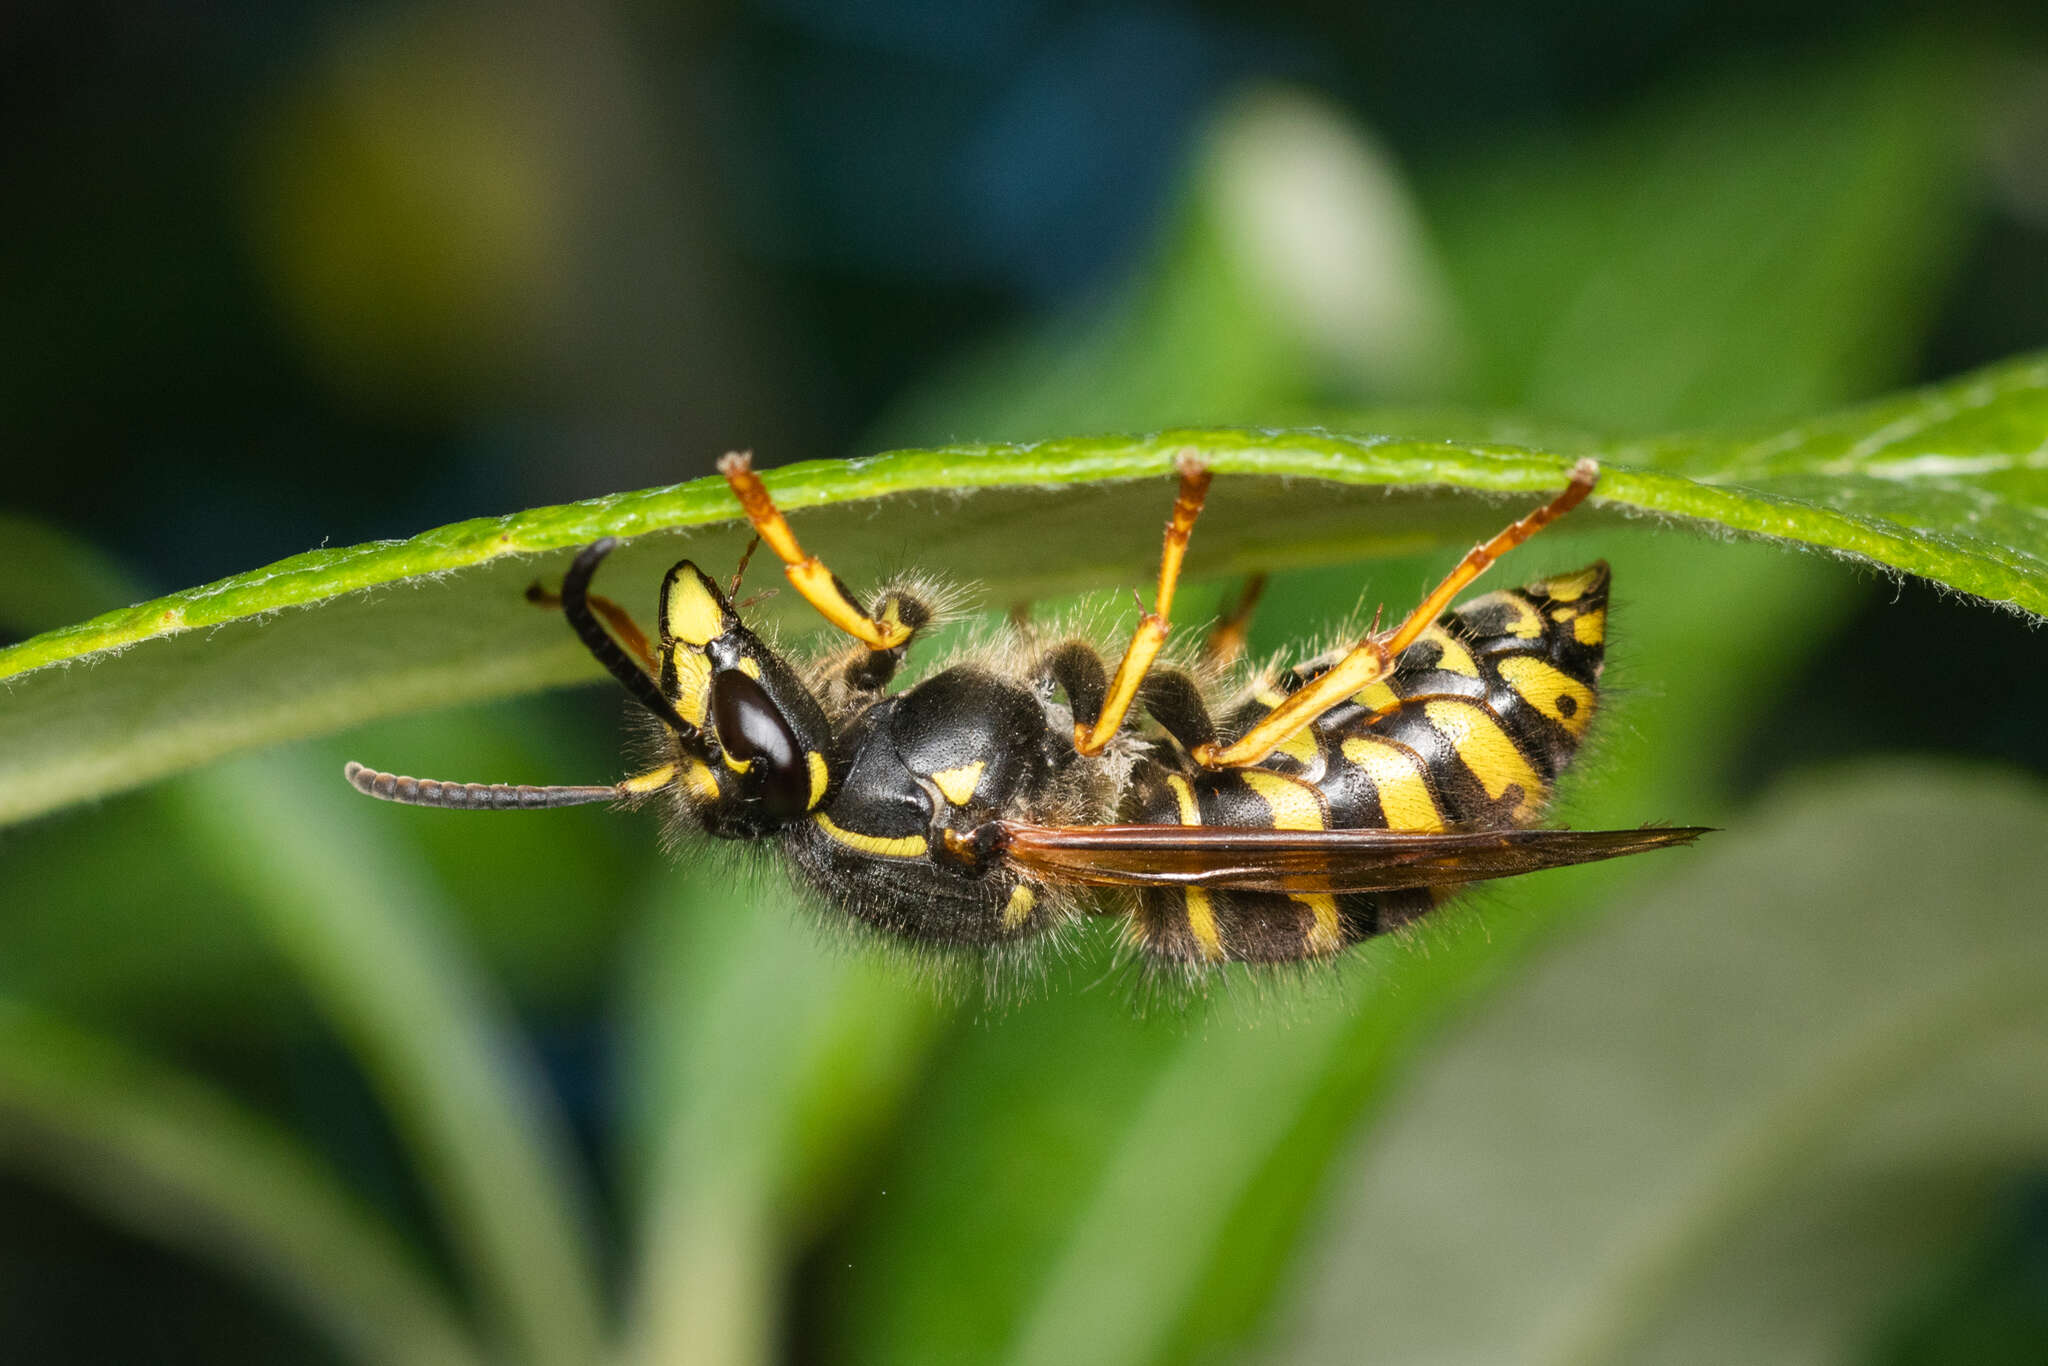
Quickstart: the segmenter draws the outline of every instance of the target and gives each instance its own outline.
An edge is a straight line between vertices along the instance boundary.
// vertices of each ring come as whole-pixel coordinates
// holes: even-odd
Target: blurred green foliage
[[[612,762],[605,725],[531,701],[388,719],[18,827],[0,852],[0,1155],[124,1227],[249,1276],[303,1310],[334,1351],[368,1360],[656,1361],[1777,1360],[2025,1360],[2038,1355],[2043,1017],[2039,781],[1951,762],[1764,771],[1774,791],[1753,795],[1753,751],[1777,704],[1827,663],[1871,593],[1840,563],[1635,523],[1560,528],[1526,553],[1529,573],[1603,554],[1617,566],[1611,709],[1558,804],[1571,824],[1707,821],[1730,827],[1702,852],[1506,883],[1309,981],[1234,974],[1186,1012],[1142,1012],[1111,974],[1109,926],[1020,1000],[966,999],[843,937],[742,859],[668,864],[645,823],[593,811],[498,817],[391,810],[354,799],[333,777],[344,754],[400,756],[416,772],[572,781]],[[890,440],[1004,440],[1202,420],[1252,425],[1392,403],[1474,406],[1490,416],[1412,419],[1427,434],[1546,443],[1557,421],[1617,432],[1800,418],[1907,379],[1986,193],[1976,155],[2011,74],[1964,45],[1914,38],[1738,72],[1432,171],[1413,186],[1328,105],[1268,91],[1223,110],[1144,264],[1092,303],[941,369],[882,420]],[[1283,650],[1353,614],[1363,591],[1399,603],[1442,566],[1425,555],[1277,574],[1253,646]],[[11,628],[53,627],[115,570],[56,541],[0,569]],[[1888,658],[1910,695],[1937,706],[1950,661],[1935,642],[1902,640]],[[2039,644],[2011,622],[2013,689],[2039,684]],[[1911,716],[1867,717],[1859,748],[1888,751]],[[1318,246],[1379,268],[1303,275]],[[313,203],[285,177],[276,203]]]

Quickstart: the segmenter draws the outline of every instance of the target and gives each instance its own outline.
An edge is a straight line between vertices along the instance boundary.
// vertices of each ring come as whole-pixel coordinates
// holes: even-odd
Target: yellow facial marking
[[[1012,891],[1003,909],[1001,923],[1004,931],[1014,931],[1022,927],[1028,920],[1035,905],[1035,891],[1027,884],[1020,883]]]
[[[668,786],[675,780],[678,770],[676,764],[672,763],[627,779],[619,784],[621,791],[633,795],[643,795],[660,790]]]
[[[744,774],[750,770],[753,761],[749,759],[736,759],[729,750],[721,750],[720,756],[722,761],[727,768],[736,774]]]
[[[673,574],[668,584],[665,626],[671,638],[701,648],[725,630],[725,617],[716,599],[693,571],[685,569]]]
[[[1382,681],[1368,685],[1352,695],[1351,701],[1376,715],[1398,709],[1401,705],[1401,699],[1386,682]]]
[[[1500,658],[1497,666],[1501,675],[1525,702],[1565,728],[1575,737],[1583,737],[1596,703],[1592,690],[1540,658],[1516,655]]]
[[[705,802],[716,801],[721,793],[714,773],[706,764],[697,760],[691,760],[685,765],[683,777],[693,796]]]
[[[1597,568],[1590,568],[1553,579],[1539,586],[1540,594],[1558,602],[1572,602],[1580,598],[1599,581],[1602,572]]]
[[[985,761],[975,761],[968,764],[933,773],[929,777],[948,802],[955,806],[965,807],[973,796],[985,767]]]
[[[702,726],[706,715],[708,688],[711,670],[708,658],[698,650],[686,647],[679,647],[671,651],[677,682],[677,694],[670,699],[683,719],[694,725]]]
[[[1604,639],[1605,608],[1579,615],[1572,623],[1574,637],[1580,644],[1589,646],[1601,644]]]
[[[1305,940],[1305,946],[1311,954],[1319,956],[1333,954],[1343,947],[1340,917],[1334,897],[1327,894],[1298,896],[1293,898],[1308,910],[1312,919]]]
[[[1440,670],[1474,678],[1479,678],[1479,670],[1471,654],[1464,644],[1453,636],[1439,624],[1431,626],[1419,637],[1419,641],[1434,643],[1440,647],[1441,655],[1435,667]]]
[[[828,836],[844,846],[869,855],[893,858],[913,858],[923,856],[928,850],[927,840],[921,836],[887,837],[870,835],[846,830],[832,822],[826,814],[819,812],[813,818],[818,827]]]
[[[1296,779],[1266,770],[1243,769],[1239,775],[1248,787],[1267,804],[1271,812],[1274,828],[1285,830],[1320,830],[1326,826],[1322,805],[1313,789]]]
[[[1363,737],[1351,737],[1343,742],[1342,750],[1347,759],[1359,765],[1373,783],[1389,830],[1435,833],[1445,828],[1440,810],[1430,792],[1418,757],[1403,747],[1385,741]]]
[[[821,753],[814,751],[806,751],[809,774],[809,794],[806,809],[815,809],[823,798],[829,785],[830,774],[825,758]]]
[[[1490,798],[1500,799],[1512,785],[1520,787],[1521,796],[1515,814],[1520,817],[1532,816],[1547,790],[1525,757],[1490,712],[1475,704],[1447,699],[1433,699],[1423,705],[1430,724],[1452,744],[1460,758],[1480,782]]]
[[[749,677],[758,681],[761,676],[761,670],[757,661],[751,657],[742,656],[738,663],[738,670]]]

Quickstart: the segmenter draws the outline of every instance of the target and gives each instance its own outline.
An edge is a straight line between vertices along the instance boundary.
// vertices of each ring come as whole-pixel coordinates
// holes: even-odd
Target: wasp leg
[[[733,452],[720,459],[718,470],[727,480],[759,538],[784,562],[786,575],[799,594],[833,625],[875,650],[890,650],[907,642],[914,627],[888,614],[886,601],[873,616],[861,610],[848,588],[815,557],[805,553],[752,466],[748,453]]]
[[[1055,647],[1042,656],[1035,667],[1036,676],[1057,686],[1065,696],[1074,719],[1077,735],[1084,729],[1093,725],[1099,716],[1108,693],[1109,677],[1106,665],[1092,646],[1082,641],[1072,641]]]
[[[1140,704],[1189,754],[1202,747],[1213,747],[1217,738],[1217,728],[1199,687],[1191,676],[1177,669],[1155,669],[1145,681],[1139,696]]]
[[[1088,756],[1100,753],[1117,733],[1138,695],[1139,687],[1167,638],[1170,609],[1193,526],[1199,515],[1211,476],[1189,451],[1176,461],[1181,484],[1166,531],[1153,610],[1142,618],[1108,687],[1107,699],[1091,725],[1076,724],[1075,749]]]
[[[828,659],[823,666],[821,687],[830,712],[841,712],[857,706],[883,691],[901,667],[917,633],[936,619],[937,609],[932,602],[908,588],[885,587],[877,602],[877,618],[902,622],[910,632],[900,644],[886,649],[874,649],[857,645]]]
[[[628,611],[615,602],[600,595],[590,594],[586,596],[587,606],[609,627],[611,633],[622,647],[653,676],[658,676],[660,671],[647,636]],[[558,610],[564,606],[561,595],[549,591],[537,580],[525,592],[526,601],[538,607]]]
[[[1209,746],[1193,754],[1198,762],[1213,769],[1255,765],[1321,715],[1389,672],[1395,659],[1443,614],[1457,594],[1502,555],[1524,542],[1584,500],[1592,491],[1598,478],[1598,463],[1584,458],[1573,468],[1569,484],[1559,495],[1486,542],[1474,547],[1439,585],[1389,634],[1375,631],[1328,670],[1281,702],[1240,738],[1224,748]]]
[[[1217,731],[1195,679],[1178,669],[1153,669],[1139,690],[1137,703],[1158,722],[1186,749],[1215,742]],[[1075,640],[1054,648],[1041,657],[1034,671],[1040,680],[1055,683],[1066,696],[1078,731],[1094,725],[1109,691],[1109,675],[1104,662],[1092,646]]]
[[[1242,656],[1245,648],[1250,619],[1267,583],[1265,574],[1255,574],[1247,580],[1230,612],[1212,630],[1203,648],[1203,662],[1211,668],[1221,668],[1233,663]]]

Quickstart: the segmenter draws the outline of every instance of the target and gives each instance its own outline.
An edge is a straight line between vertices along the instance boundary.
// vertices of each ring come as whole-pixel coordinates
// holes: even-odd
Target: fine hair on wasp
[[[1575,831],[1538,825],[1557,778],[1593,724],[1605,657],[1610,569],[1604,562],[1456,602],[1481,572],[1594,493],[1599,467],[1582,459],[1557,494],[1469,552],[1404,616],[1228,684],[1260,586],[1249,584],[1193,662],[1166,652],[1171,608],[1212,475],[1190,451],[1173,462],[1177,484],[1151,600],[1115,663],[1084,634],[1016,620],[909,686],[891,690],[910,649],[941,617],[941,594],[913,572],[861,595],[804,548],[745,454],[727,455],[719,467],[758,541],[782,563],[789,585],[843,637],[832,649],[784,653],[746,623],[736,573],[725,585],[686,559],[663,578],[653,634],[591,582],[617,540],[604,537],[576,554],[555,593],[536,584],[528,598],[561,611],[576,636],[654,722],[648,769],[609,786],[440,783],[347,765],[346,778],[363,793],[403,804],[520,811],[608,801],[662,801],[675,828],[773,853],[842,920],[914,947],[969,951],[1013,971],[1089,913],[1119,917],[1131,952],[1164,978],[1201,982],[1221,963],[1299,964],[1331,959],[1356,942],[1413,925],[1458,887],[1691,842],[1699,828]]]

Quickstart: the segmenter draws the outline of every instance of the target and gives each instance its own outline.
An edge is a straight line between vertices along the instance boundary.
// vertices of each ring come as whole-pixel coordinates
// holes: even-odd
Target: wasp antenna
[[[588,587],[599,565],[618,544],[617,538],[605,537],[580,552],[565,575],[559,597],[564,615],[583,644],[634,699],[674,730],[686,747],[701,757],[706,751],[699,728],[683,719],[647,672],[634,663],[608,634],[590,606]]]
[[[612,786],[538,786],[503,784],[455,783],[397,775],[371,769],[352,761],[344,766],[345,779],[362,794],[399,804],[465,810],[528,810],[556,808],[615,801],[628,794]]]
[[[728,598],[737,598],[738,592],[752,557],[761,544],[761,536],[754,535],[740,557],[727,592]]]

